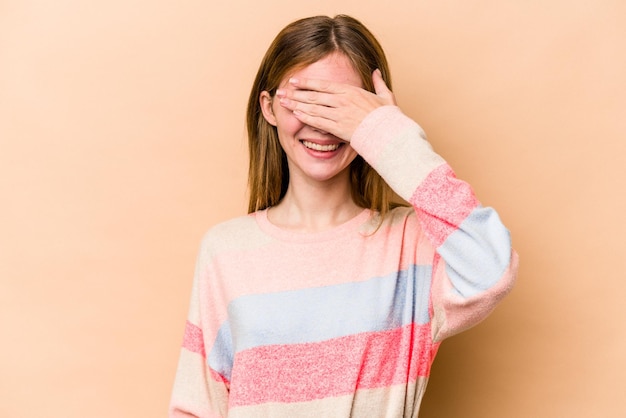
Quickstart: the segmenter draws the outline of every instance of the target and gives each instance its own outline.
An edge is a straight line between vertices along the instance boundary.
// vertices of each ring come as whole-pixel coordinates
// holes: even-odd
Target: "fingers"
[[[375,109],[381,106],[395,104],[395,97],[385,84],[380,71],[376,70],[372,75],[375,94],[358,86],[315,79],[290,79],[288,85],[277,90],[276,95],[282,107],[291,111],[295,117],[305,124],[333,135],[346,141],[350,141],[352,134],[364,118]]]
[[[314,105],[325,106],[333,106],[334,99],[331,94],[308,90],[295,90],[279,89],[276,93],[282,104],[285,103],[297,102]]]
[[[286,96],[278,95],[280,105],[289,110],[303,114],[307,114],[311,116],[331,119],[333,115],[333,108],[322,104],[317,100],[307,101],[301,100],[296,98],[292,99]]]
[[[297,89],[314,91],[328,93],[340,93],[342,89],[340,84],[338,84],[328,81],[324,80],[312,79],[308,79],[290,78],[288,83],[292,86]]]
[[[301,79],[291,78],[289,81],[289,88],[282,88],[276,91],[279,98],[287,98],[298,102],[331,107],[336,107],[338,98],[347,92],[345,85],[324,80],[312,79]]]
[[[341,106],[345,100],[351,101],[360,97],[364,98],[371,94],[358,87],[324,80],[291,78],[288,83],[294,89],[279,89],[277,93],[279,97],[287,97],[293,100],[305,103],[315,104],[324,106],[335,107]],[[380,70],[376,69],[372,74],[372,80],[375,92],[375,96],[378,96],[380,105],[396,105],[395,97],[393,93],[387,86],[383,78]]]
[[[372,75],[372,79],[376,95],[386,100],[387,104],[391,104],[396,105],[395,97],[384,81],[380,70],[376,69]]]
[[[353,107],[340,106],[340,100],[334,99],[336,107],[332,105],[333,100],[329,98],[330,94],[317,92],[295,90],[283,91],[281,90],[276,93],[279,100],[280,106],[290,111],[300,122],[317,130],[325,132],[345,141],[349,141],[355,128],[358,123],[354,118],[355,116],[359,117],[360,112],[355,112]]]

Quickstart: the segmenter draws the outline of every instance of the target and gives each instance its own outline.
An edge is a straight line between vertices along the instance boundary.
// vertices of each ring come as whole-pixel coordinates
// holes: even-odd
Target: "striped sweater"
[[[511,287],[517,271],[517,254],[512,250],[508,232],[493,209],[480,206],[469,184],[457,179],[445,161],[431,149],[421,128],[393,105],[376,109],[360,124],[350,144],[412,207],[395,208],[381,222],[377,214],[366,209],[349,221],[333,229],[317,233],[295,233],[281,229],[270,223],[264,210],[217,225],[203,239],[197,263],[188,318],[170,406],[170,417],[417,417],[436,351],[443,339],[471,327],[486,317]]]

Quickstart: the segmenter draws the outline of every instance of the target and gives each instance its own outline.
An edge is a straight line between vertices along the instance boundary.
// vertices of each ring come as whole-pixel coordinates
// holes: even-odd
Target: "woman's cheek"
[[[295,117],[291,111],[284,109],[282,109],[280,117],[276,120],[281,130],[294,134],[305,126],[303,123]]]

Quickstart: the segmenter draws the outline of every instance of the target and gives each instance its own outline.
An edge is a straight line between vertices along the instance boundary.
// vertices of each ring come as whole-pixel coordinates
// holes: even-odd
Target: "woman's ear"
[[[277,124],[272,105],[273,105],[273,100],[270,94],[266,91],[262,91],[259,98],[261,108],[263,115],[267,122],[273,126],[276,126]]]

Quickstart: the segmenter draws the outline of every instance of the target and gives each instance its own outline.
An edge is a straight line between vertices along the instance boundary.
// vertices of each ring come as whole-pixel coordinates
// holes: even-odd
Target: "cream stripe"
[[[389,141],[379,157],[374,167],[390,186],[405,200],[409,201],[417,188],[435,168],[445,163],[445,160],[433,151],[431,145],[421,136],[422,130],[416,124]]]
[[[235,408],[229,411],[229,418],[259,417],[284,418],[316,418],[320,417],[329,418],[338,417],[369,418],[373,417],[380,418],[418,417],[419,406],[428,381],[428,377],[420,377],[416,382],[405,385],[397,385],[389,387],[375,389],[359,390],[353,395],[344,396],[290,404],[280,403],[273,403]]]
[[[187,412],[192,413],[196,416],[226,416],[228,397],[228,393],[225,385],[212,379],[208,374],[205,359],[195,353],[182,349],[180,355],[176,378],[174,385],[170,408],[182,414],[184,408]],[[193,408],[188,411],[187,408]]]

